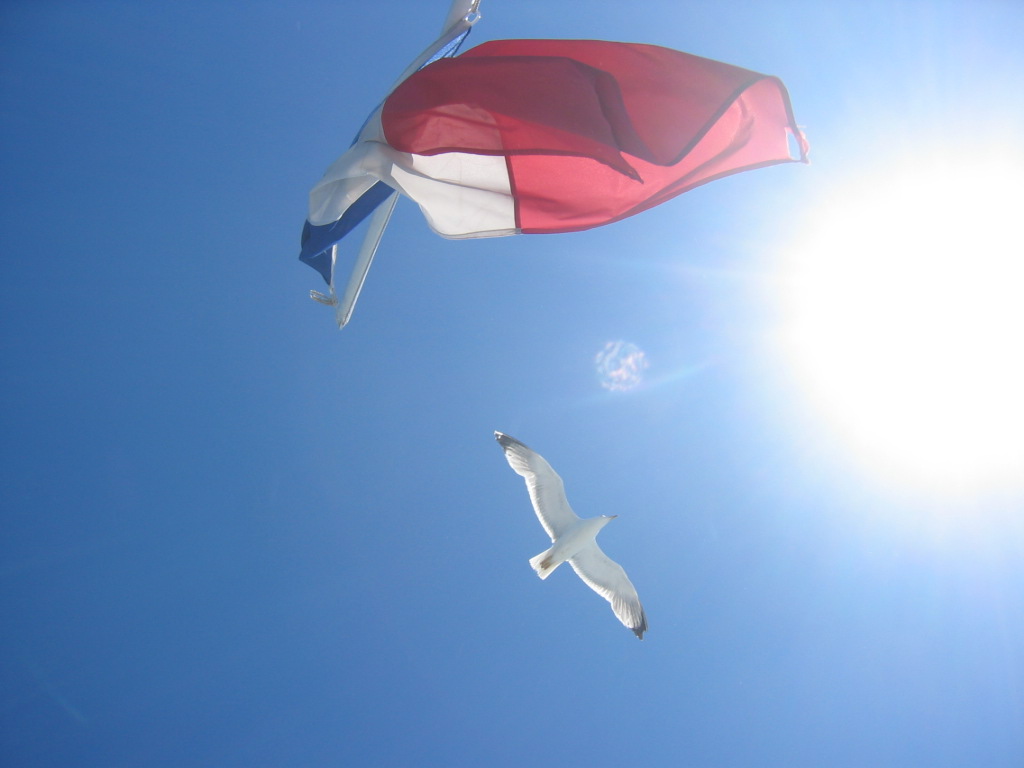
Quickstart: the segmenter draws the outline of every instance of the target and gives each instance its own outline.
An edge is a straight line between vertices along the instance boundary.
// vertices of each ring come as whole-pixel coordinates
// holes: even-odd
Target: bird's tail
[[[551,555],[553,547],[530,559],[530,565],[541,579],[545,579],[562,563],[553,561]]]

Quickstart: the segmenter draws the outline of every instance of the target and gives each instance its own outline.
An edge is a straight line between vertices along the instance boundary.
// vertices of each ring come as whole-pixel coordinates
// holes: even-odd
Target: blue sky
[[[898,403],[852,401],[810,383],[820,348],[794,343],[792,298],[808,236],[858,189],[879,195],[896,186],[889,169],[995,155],[1004,170],[1020,162],[1024,13],[1015,2],[643,4],[485,0],[469,44],[505,37],[577,37],[656,43],[782,77],[812,146],[812,164],[774,167],[721,180],[624,222],[584,233],[451,243],[431,234],[414,205],[401,200],[349,327],[336,331],[330,312],[307,299],[320,277],[295,259],[308,191],[411,57],[435,37],[447,4],[7,2],[0,11],[0,165],[5,277],[0,286],[3,375],[0,571],[0,756],[8,766],[518,766],[524,764],[742,766],[1019,766],[1024,755],[1024,460],[1019,396],[1020,354],[1021,234],[981,219],[895,205],[904,245],[890,260],[913,253],[961,277],[941,304],[959,323],[940,335],[948,356],[917,369],[879,360],[836,335],[827,344]],[[549,545],[491,433],[499,428],[542,452],[562,475],[577,513],[621,515],[601,536],[602,547],[630,572],[651,622],[642,643],[568,570],[540,582],[526,561]],[[615,339],[638,345],[650,363],[644,383],[627,393],[600,388],[594,356]],[[854,234],[867,239],[861,255],[895,239],[870,215],[820,237],[814,263],[831,263]],[[889,285],[897,271],[856,255],[840,263],[829,287]],[[885,329],[925,349],[936,323],[902,337],[898,318],[936,311],[920,301],[927,268],[917,274]],[[909,438],[902,418],[936,389],[943,397],[925,413],[945,451],[934,455]],[[949,175],[949,193],[1019,195],[1019,178],[962,183]],[[999,238],[940,253],[952,218]],[[851,403],[887,415],[873,433],[851,429]],[[867,293],[848,304],[864,312],[863,332],[883,299]],[[972,377],[948,393],[940,388],[970,359]],[[925,374],[909,395],[894,384]]]

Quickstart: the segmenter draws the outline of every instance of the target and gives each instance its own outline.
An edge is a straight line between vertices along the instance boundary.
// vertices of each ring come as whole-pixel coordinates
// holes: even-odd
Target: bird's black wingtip
[[[521,442],[499,431],[495,431],[494,434],[497,441],[503,448],[507,448],[513,445],[523,445]]]

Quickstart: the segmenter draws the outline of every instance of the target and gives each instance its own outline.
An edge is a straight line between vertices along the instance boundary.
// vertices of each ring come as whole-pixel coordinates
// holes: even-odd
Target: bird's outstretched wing
[[[495,432],[496,439],[503,449],[507,460],[512,469],[524,478],[537,517],[552,541],[556,539],[568,528],[579,520],[567,501],[562,480],[544,458],[514,438],[499,432]]]
[[[622,567],[608,557],[594,541],[568,561],[576,572],[586,584],[610,602],[613,610],[618,619],[641,639],[648,626],[645,613],[636,591]]]

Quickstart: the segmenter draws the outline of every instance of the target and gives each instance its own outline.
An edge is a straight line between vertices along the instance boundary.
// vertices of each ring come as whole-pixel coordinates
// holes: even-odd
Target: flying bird
[[[544,458],[516,439],[496,431],[495,436],[513,470],[524,478],[537,517],[552,541],[553,546],[528,561],[540,578],[545,580],[562,562],[568,562],[584,582],[609,602],[617,618],[641,639],[648,627],[646,616],[636,591],[622,567],[605,555],[596,542],[598,532],[617,515],[581,519],[575,514],[567,500],[562,479]]]

